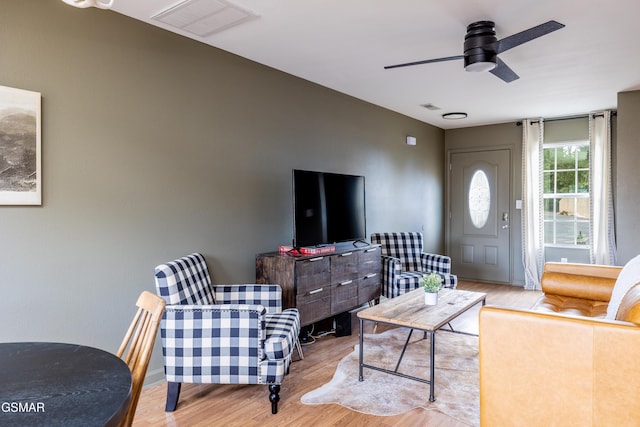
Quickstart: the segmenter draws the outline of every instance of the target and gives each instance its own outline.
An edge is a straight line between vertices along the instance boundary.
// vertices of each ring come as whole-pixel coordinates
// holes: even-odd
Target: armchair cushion
[[[166,378],[168,382],[258,384],[258,365],[263,356],[261,350],[265,339],[262,333],[266,313],[264,307],[243,305],[205,306],[184,305],[186,306],[169,306],[166,310],[161,329]]]

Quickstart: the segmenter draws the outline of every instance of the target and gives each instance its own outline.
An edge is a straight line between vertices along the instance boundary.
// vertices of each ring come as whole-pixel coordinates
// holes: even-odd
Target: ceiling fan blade
[[[497,58],[497,65],[494,69],[490,70],[490,72],[501,79],[507,83],[509,83],[520,78],[509,66],[507,66],[501,59]]]
[[[497,51],[498,54],[517,46],[565,27],[565,25],[553,20],[547,22],[523,31],[499,40]]]
[[[463,59],[464,57],[462,54],[457,56],[445,57],[441,58],[426,60],[407,63],[393,65],[389,66],[385,66],[384,69],[390,69],[404,67],[424,64],[429,63],[441,62],[453,60]]]

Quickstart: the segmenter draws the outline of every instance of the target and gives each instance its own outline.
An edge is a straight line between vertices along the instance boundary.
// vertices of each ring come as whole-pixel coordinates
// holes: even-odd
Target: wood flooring
[[[300,399],[302,395],[328,382],[333,376],[337,363],[353,350],[358,341],[358,322],[355,314],[352,319],[352,335],[337,338],[332,335],[317,338],[313,344],[304,346],[304,360],[298,360],[297,353],[282,386],[278,414],[272,416],[267,385],[217,385],[183,384],[177,411],[166,414],[164,407],[166,396],[166,383],[157,384],[144,389],[139,401],[133,425],[141,427],[172,426],[259,426],[263,427],[276,426],[347,426],[351,427],[394,426],[466,427],[468,426],[439,412],[416,409],[397,416],[383,417],[362,414],[334,404],[313,406],[301,404]],[[460,281],[458,288],[487,293],[487,305],[496,305],[517,308],[530,308],[540,296],[540,292],[526,291],[519,287],[466,281]],[[467,312],[452,322],[454,329],[474,333],[478,331],[477,308]],[[366,322],[364,328],[367,333],[373,332],[374,324]],[[377,331],[385,330],[385,326],[379,325]]]

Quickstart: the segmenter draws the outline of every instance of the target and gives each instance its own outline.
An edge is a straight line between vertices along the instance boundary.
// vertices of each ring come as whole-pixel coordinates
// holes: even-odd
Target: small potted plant
[[[425,292],[425,305],[437,305],[438,293],[442,287],[442,283],[443,279],[438,273],[432,272],[433,273],[423,275],[420,282]]]

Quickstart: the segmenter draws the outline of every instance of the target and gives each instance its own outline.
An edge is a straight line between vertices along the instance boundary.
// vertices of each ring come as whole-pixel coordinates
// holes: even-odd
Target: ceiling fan
[[[483,72],[488,71],[508,83],[520,78],[515,72],[500,59],[497,55],[515,47],[565,27],[566,26],[562,24],[552,20],[499,40],[496,37],[494,21],[478,21],[468,25],[464,43],[464,55],[459,55],[386,66],[383,68],[388,69],[453,60],[464,59],[464,66],[466,71],[477,72]]]

